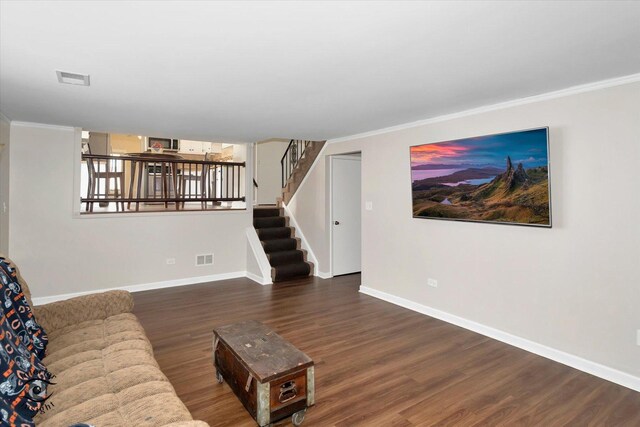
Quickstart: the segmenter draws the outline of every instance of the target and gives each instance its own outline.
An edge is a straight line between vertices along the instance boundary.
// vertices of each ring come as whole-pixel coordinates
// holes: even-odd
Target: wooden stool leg
[[[168,208],[168,203],[166,200],[169,196],[169,192],[167,174],[165,168],[166,165],[163,161],[161,164],[161,180],[163,189],[162,190],[163,197],[165,198],[165,209]]]
[[[90,176],[88,180],[87,193],[87,198],[92,198],[92,181],[93,181],[91,177]],[[86,202],[85,211],[89,213],[90,209],[91,202]]]
[[[187,177],[187,175],[183,174],[181,182],[181,196],[182,202],[181,200],[182,209],[184,209],[185,205],[185,189]]]
[[[119,186],[120,198],[123,199],[125,198],[124,183],[124,172],[121,172],[121,174],[119,177]],[[120,203],[122,212],[126,211],[125,210],[125,203],[126,202],[122,201]]]
[[[116,200],[120,198],[118,183],[119,184],[118,176],[116,174],[114,185],[114,195],[116,199],[115,203],[116,207],[116,211],[119,212],[120,208],[120,203]]]
[[[200,182],[200,194],[201,198],[206,198],[207,196],[207,189],[206,184],[208,176],[208,170],[207,166],[203,166]],[[206,210],[208,206],[208,202],[206,201],[202,201],[201,204],[201,209]]]
[[[88,197],[92,199],[95,197],[96,185],[96,181],[95,183],[96,178],[94,178],[94,179],[91,186],[90,194]],[[90,207],[89,212],[93,212],[94,204],[94,202],[90,202],[87,204],[91,206]]]
[[[107,169],[105,183],[105,199],[107,199],[109,198],[110,188],[110,180],[111,182],[110,176]],[[106,201],[107,210],[108,210],[110,202],[108,201]],[[108,168],[108,162],[107,164],[107,168]]]

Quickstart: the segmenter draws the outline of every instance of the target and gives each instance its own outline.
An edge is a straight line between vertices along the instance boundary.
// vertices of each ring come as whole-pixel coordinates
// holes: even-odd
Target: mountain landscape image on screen
[[[545,226],[551,226],[550,217],[547,128],[531,130],[450,141],[411,147],[411,164],[413,217],[477,221],[499,222]]]

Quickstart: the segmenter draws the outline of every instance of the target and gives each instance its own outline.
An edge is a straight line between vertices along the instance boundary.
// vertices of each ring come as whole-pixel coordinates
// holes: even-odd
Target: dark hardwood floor
[[[406,426],[423,425],[632,426],[640,426],[640,393],[628,389],[466,330],[359,293],[360,275],[352,275],[328,280],[310,278],[283,285],[261,286],[247,279],[240,279],[135,293],[135,310],[150,338],[160,365],[195,418],[206,421],[212,426],[252,426],[256,425],[226,384],[216,384],[211,358],[212,329],[216,326],[246,319],[256,319],[265,323],[310,356],[316,363],[316,405],[309,410],[302,426]]]

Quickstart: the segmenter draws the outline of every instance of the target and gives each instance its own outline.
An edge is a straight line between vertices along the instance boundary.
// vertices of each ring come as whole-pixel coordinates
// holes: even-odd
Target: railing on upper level
[[[282,187],[285,187],[289,178],[290,178],[306,149],[312,141],[304,140],[296,140],[292,139],[289,144],[281,160],[282,180]]]
[[[185,210],[207,210],[224,208],[223,204],[231,205],[231,202],[245,202],[244,188],[245,162],[229,162],[190,160],[181,159],[178,155],[141,153],[120,156],[83,154],[82,159],[86,167],[86,186],[82,189],[81,202],[84,206],[85,213],[94,213],[94,204],[109,208],[111,203],[115,203],[116,211],[139,211],[142,207],[144,211]]]

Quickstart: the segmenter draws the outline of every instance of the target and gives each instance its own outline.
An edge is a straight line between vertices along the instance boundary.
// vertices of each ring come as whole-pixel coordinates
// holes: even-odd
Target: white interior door
[[[361,156],[336,156],[331,158],[331,213],[332,241],[332,272],[334,276],[339,275],[353,273],[361,271]]]

